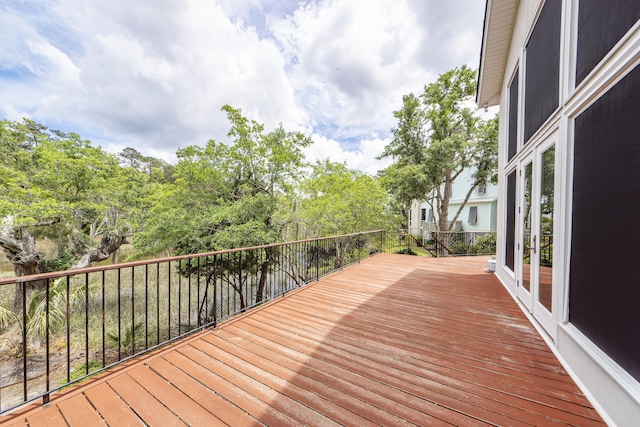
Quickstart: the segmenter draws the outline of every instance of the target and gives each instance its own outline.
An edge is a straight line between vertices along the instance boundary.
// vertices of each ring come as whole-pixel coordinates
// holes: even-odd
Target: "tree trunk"
[[[264,295],[265,288],[269,270],[269,266],[272,261],[272,249],[268,248],[265,248],[265,253],[266,257],[264,262],[262,264],[260,270],[260,277],[256,293],[256,303],[262,302]]]
[[[126,236],[122,236],[112,233],[105,233],[102,237],[99,245],[91,250],[83,256],[82,256],[78,262],[68,269],[79,269],[87,267],[90,263],[102,261],[106,259],[113,253],[119,249],[121,245],[127,243]]]
[[[13,264],[15,276],[22,276],[42,273],[39,266],[40,256],[36,249],[35,243],[35,239],[28,231],[23,229],[19,230],[9,226],[0,228],[0,245],[9,261]],[[37,281],[16,283],[13,305],[14,314],[22,311],[23,300],[25,296],[24,292],[30,293],[30,291],[42,289],[45,285],[46,281],[41,280]],[[19,231],[21,235],[20,239],[17,236]]]
[[[38,274],[42,272],[39,265],[40,261],[40,256],[36,249],[35,238],[26,230],[8,226],[0,228],[0,246],[9,260],[13,265],[16,277]],[[110,233],[105,233],[102,238],[99,245],[88,252],[74,265],[69,269],[78,269],[86,267],[92,262],[98,262],[106,259],[123,244],[127,242],[125,237]],[[16,283],[13,305],[13,313],[21,313],[25,289],[27,293],[26,299],[31,292],[43,289],[46,284],[46,280],[38,280],[28,282]],[[21,236],[19,240],[17,236],[19,232]]]
[[[336,256],[334,262],[334,269],[339,269],[343,267],[345,263],[346,259],[347,250],[348,244],[348,240],[336,239]]]
[[[456,224],[452,222],[450,223],[448,218],[449,208],[449,204],[452,192],[452,188],[453,180],[451,175],[451,171],[447,171],[445,175],[444,186],[443,191],[443,195],[441,200],[439,200],[440,205],[438,208],[438,212],[439,216],[438,221],[438,225],[439,231],[451,231],[451,228]]]

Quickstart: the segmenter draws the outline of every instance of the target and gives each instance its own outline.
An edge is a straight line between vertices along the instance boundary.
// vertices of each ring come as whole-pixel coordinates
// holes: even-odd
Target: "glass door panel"
[[[522,258],[522,286],[527,292],[531,291],[531,260],[532,218],[532,187],[533,163],[529,162],[524,166],[523,181],[523,194],[522,217],[522,241],[523,245]]]
[[[552,134],[536,146],[529,155],[522,159],[519,169],[520,194],[518,211],[520,216],[519,222],[520,228],[519,234],[518,279],[517,296],[523,304],[533,315],[550,335],[555,339],[557,332],[557,316],[553,307],[558,305],[553,299],[558,297],[553,280],[553,246],[555,199],[555,176],[556,152],[558,132]]]
[[[553,263],[553,241],[554,219],[554,201],[555,147],[552,146],[543,152],[540,158],[540,180],[539,217],[540,219],[538,227],[539,244],[538,271],[538,301],[547,311],[552,312],[553,293],[552,291]]]

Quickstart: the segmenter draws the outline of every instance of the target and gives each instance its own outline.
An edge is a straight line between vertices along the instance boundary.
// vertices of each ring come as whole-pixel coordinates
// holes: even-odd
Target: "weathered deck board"
[[[501,425],[603,425],[602,420],[504,289],[493,275],[484,272],[486,258],[429,259],[409,256],[380,254],[233,320],[141,359],[138,363],[84,383],[74,391],[53,396],[47,409],[31,406],[0,418],[0,423],[35,426],[50,422],[62,425],[223,425],[242,426],[275,425]]]

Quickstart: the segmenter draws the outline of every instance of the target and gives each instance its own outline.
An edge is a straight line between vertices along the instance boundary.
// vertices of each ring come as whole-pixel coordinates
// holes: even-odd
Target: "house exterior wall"
[[[489,10],[511,4],[518,9],[510,22],[511,28],[500,93],[499,172],[497,215],[497,276],[539,328],[572,376],[610,425],[636,425],[640,415],[640,294],[635,265],[640,257],[640,246],[630,243],[637,240],[640,190],[640,139],[640,4],[635,0],[617,0],[605,3],[589,0],[488,0]],[[552,311],[541,316],[523,301],[523,258],[530,242],[525,239],[527,225],[522,211],[529,197],[523,176],[529,163],[536,164],[542,151],[550,147],[555,147],[555,166],[553,228]],[[546,5],[560,13],[560,34],[557,106],[525,140],[524,123],[531,118],[524,110],[528,69],[538,71],[528,60],[528,45]],[[518,107],[515,132],[517,147],[515,155],[508,157],[510,131],[509,112]],[[584,34],[600,30],[599,25],[609,26],[587,43],[578,37],[580,27]],[[488,9],[483,48],[484,53],[492,24],[499,29]],[[517,106],[511,105],[510,88],[515,74],[518,79]],[[592,16],[580,15],[580,7],[593,9]],[[492,94],[481,94],[478,101],[494,99]],[[510,224],[508,215],[514,215],[515,222]],[[592,68],[585,69],[585,63],[590,61]],[[607,204],[599,195],[607,194]]]
[[[498,188],[497,184],[486,184],[484,193],[474,190],[457,219],[461,226],[462,230],[467,231],[485,232],[496,231],[497,221],[497,206]],[[472,176],[473,172],[472,168],[467,168],[462,173],[454,182],[452,186],[452,195],[450,200],[448,220],[452,221],[463,202],[473,182]],[[431,209],[430,204],[426,201],[413,200],[409,214],[409,233],[416,235],[420,235],[425,231],[432,231],[435,224],[422,221],[422,209],[426,209],[427,220]],[[477,211],[477,220],[474,224],[469,222],[470,217],[469,212],[472,207],[475,207]],[[431,216],[435,221],[435,215]]]

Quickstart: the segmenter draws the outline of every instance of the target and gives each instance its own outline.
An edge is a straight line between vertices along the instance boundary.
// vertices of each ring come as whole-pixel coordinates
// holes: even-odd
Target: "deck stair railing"
[[[425,246],[431,247],[437,257],[456,256],[483,255],[494,255],[496,251],[496,232],[456,231],[432,231],[430,237],[432,237],[425,242]]]
[[[220,321],[276,298],[319,278],[381,251],[390,252],[407,243],[381,230],[337,236],[318,238],[253,247],[179,256],[11,278],[0,280],[0,308],[16,306],[14,310],[5,309],[5,318],[11,320],[0,325],[0,414],[26,403],[38,399],[47,404],[51,393],[132,358],[205,328],[215,327]]]

